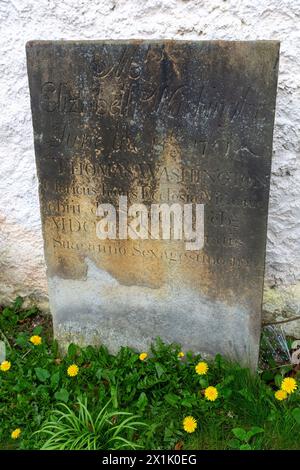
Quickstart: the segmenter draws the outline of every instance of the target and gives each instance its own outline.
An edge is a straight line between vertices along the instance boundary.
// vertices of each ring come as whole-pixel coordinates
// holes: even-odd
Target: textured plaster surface
[[[273,170],[272,174],[266,268],[266,285],[265,308],[268,312],[266,319],[272,319],[283,309],[288,317],[296,316],[300,308],[300,177],[299,154],[300,116],[300,0],[254,0],[250,1],[222,0],[64,0],[0,0],[1,37],[0,46],[0,66],[1,76],[0,99],[1,109],[0,224],[0,300],[7,303],[18,294],[32,295],[44,305],[47,298],[47,290],[39,210],[25,54],[25,42],[34,39],[83,39],[152,38],[252,40],[259,39],[275,39],[281,41],[278,93],[274,140]],[[300,336],[300,322],[290,322],[287,327]]]

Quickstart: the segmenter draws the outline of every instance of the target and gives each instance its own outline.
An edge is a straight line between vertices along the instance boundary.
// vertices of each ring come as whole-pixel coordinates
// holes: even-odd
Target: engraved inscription
[[[101,341],[111,341],[113,351],[123,343],[145,349],[155,335],[183,344],[188,348],[209,353],[221,352],[233,358],[248,358],[253,365],[257,360],[264,265],[278,60],[278,43],[270,41],[241,42],[215,41],[134,41],[34,42],[27,44],[28,67],[45,252],[50,293],[54,305],[55,327],[59,337],[61,328],[77,328],[85,322],[83,331],[95,330]],[[146,232],[151,234],[151,204],[204,205],[204,245],[194,251],[187,251],[184,240],[150,236],[144,239],[114,238],[99,239],[97,235],[98,209],[104,204],[113,205],[117,223],[124,215],[118,203],[120,196],[126,196],[129,205],[137,204],[144,208]],[[71,319],[64,301],[75,299],[79,290],[82,297],[73,302]],[[191,332],[187,340],[186,327]]]

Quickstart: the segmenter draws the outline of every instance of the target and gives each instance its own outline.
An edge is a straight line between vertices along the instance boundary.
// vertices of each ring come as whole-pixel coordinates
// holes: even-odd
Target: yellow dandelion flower
[[[288,394],[294,393],[297,388],[297,383],[295,379],[291,377],[286,377],[282,382],[281,386],[281,390],[285,391]]]
[[[69,366],[67,370],[67,374],[71,377],[73,377],[77,376],[77,375],[79,371],[79,367],[75,364],[73,364]]]
[[[36,346],[41,345],[42,341],[42,338],[41,337],[37,335],[33,335],[32,337],[31,335],[30,341],[32,344]]]
[[[144,352],[140,354],[139,357],[140,360],[143,361],[146,359],[147,359],[148,355],[146,352]]]
[[[206,388],[204,392],[205,398],[210,401],[215,401],[218,397],[218,392],[216,388],[212,386],[210,386]]]
[[[196,430],[197,426],[197,422],[195,418],[191,416],[188,416],[184,418],[183,423],[183,429],[188,433],[192,433]]]
[[[12,439],[17,439],[19,438],[21,434],[21,430],[20,428],[16,428],[16,429],[12,431],[11,436]]]
[[[11,362],[6,360],[4,361],[0,364],[0,370],[4,372],[7,372],[11,367]]]
[[[195,370],[198,375],[203,375],[207,374],[209,368],[207,363],[205,362],[200,362],[195,366]]]
[[[183,351],[180,351],[178,354],[178,358],[183,358],[185,355]]]
[[[284,390],[280,390],[282,389],[275,391],[275,398],[280,401],[282,401],[286,399],[287,397],[287,392]]]

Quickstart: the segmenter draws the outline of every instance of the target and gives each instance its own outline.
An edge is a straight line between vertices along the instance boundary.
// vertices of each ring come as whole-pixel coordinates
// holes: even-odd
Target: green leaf
[[[112,402],[114,408],[117,409],[118,407],[118,399],[117,388],[115,386],[111,386],[110,390],[111,394]]]
[[[2,317],[7,318],[11,317],[15,314],[14,313],[11,309],[12,308],[6,307],[2,310],[1,316],[2,314]]]
[[[234,382],[235,377],[232,375],[228,375],[228,376],[224,378],[223,383],[224,385],[228,385],[233,382]]]
[[[270,412],[269,416],[267,417],[267,421],[274,422],[277,420],[277,414],[275,410],[273,408]]]
[[[218,353],[217,355],[216,353],[215,359],[215,363],[219,368],[222,367],[222,366],[224,362],[224,361],[221,355]]]
[[[232,428],[232,433],[241,441],[247,442],[247,433],[244,429],[240,428],[234,428],[233,430]]]
[[[34,369],[37,377],[40,381],[44,382],[50,377],[50,373],[45,369],[38,367]]]
[[[232,390],[230,388],[226,387],[224,387],[223,389],[222,387],[221,393],[224,399],[225,397],[226,399],[230,397],[232,394]]]
[[[273,372],[269,370],[265,370],[262,374],[261,376],[263,381],[268,382],[272,381],[273,380],[273,376],[274,376]]]
[[[275,383],[275,385],[279,388],[281,388],[281,384],[283,379],[281,374],[276,374],[274,379]]]
[[[13,305],[14,311],[18,311],[21,307],[23,303],[23,298],[19,296],[19,297],[16,298]]]
[[[129,361],[129,365],[133,365],[134,363],[138,361],[139,357],[139,356],[138,354],[134,354],[130,359]]]
[[[28,334],[24,333],[19,333],[16,339],[16,344],[22,347],[28,346]]]
[[[59,401],[63,401],[61,402],[67,403],[69,399],[69,394],[67,390],[63,388],[61,389],[54,394],[55,398]]]
[[[142,411],[144,410],[148,403],[147,395],[143,392],[142,392],[139,397],[137,401],[137,404],[138,408]]]
[[[95,352],[95,348],[93,346],[89,345],[88,345],[85,350],[85,354],[87,355],[90,360],[92,360],[94,358]]]
[[[14,391],[21,392],[27,389],[30,389],[31,385],[29,382],[23,379],[20,379],[16,385],[13,388]]]
[[[264,433],[264,429],[260,427],[252,427],[247,433],[247,442],[249,442],[252,437],[260,433]]]
[[[251,446],[247,443],[248,444],[242,444],[239,449],[242,450],[252,450]]]
[[[169,393],[164,396],[165,401],[168,403],[172,406],[176,406],[178,403],[180,399],[180,397],[179,396],[174,394],[175,393]]]
[[[240,441],[237,439],[232,439],[228,442],[228,446],[233,449],[239,449],[240,447]]]
[[[209,385],[208,380],[205,378],[200,378],[199,381],[200,386],[203,388],[207,388]]]
[[[57,357],[59,353],[59,349],[57,340],[54,339],[52,345],[52,354],[55,356],[53,357]]]
[[[240,390],[239,391],[238,393],[242,396],[248,401],[251,402],[253,401],[253,397],[248,389],[245,388]]]
[[[116,379],[118,371],[114,369],[111,370],[105,369],[102,372],[102,378],[108,381],[109,383],[114,384],[116,383]]]
[[[51,377],[51,382],[50,380],[51,386],[54,390],[58,385],[60,377],[60,373],[58,372],[54,373]]]
[[[298,407],[299,408],[295,408],[292,410],[292,414],[294,418],[298,425],[299,423],[300,425],[300,408]]]
[[[189,408],[193,408],[193,404],[187,399],[185,399],[181,401],[181,405],[186,407]]]
[[[33,330],[33,335],[40,335],[42,332],[42,328],[43,330],[42,326],[36,326]]]
[[[157,375],[159,379],[164,373],[165,375],[165,370],[161,364],[157,363],[155,363],[155,367],[157,374]]]
[[[75,357],[77,353],[77,346],[73,343],[71,343],[68,347],[68,356],[71,358],[75,358]]]

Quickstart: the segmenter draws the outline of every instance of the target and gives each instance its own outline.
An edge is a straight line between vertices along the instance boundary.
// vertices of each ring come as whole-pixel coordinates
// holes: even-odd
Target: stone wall
[[[300,0],[254,0],[250,1],[226,0],[67,0],[3,0],[0,5],[1,36],[0,47],[1,86],[0,91],[1,114],[0,243],[0,301],[5,304],[19,295],[28,296],[37,301],[43,308],[47,308],[47,289],[41,232],[39,210],[25,54],[25,42],[34,39],[82,39],[151,38],[252,40],[259,39],[275,39],[281,41],[278,94],[274,139],[274,149],[265,281],[264,322],[284,321],[300,315],[300,187],[299,146],[300,124],[300,90],[299,86],[300,64]],[[300,320],[283,323],[288,333],[300,336]]]

